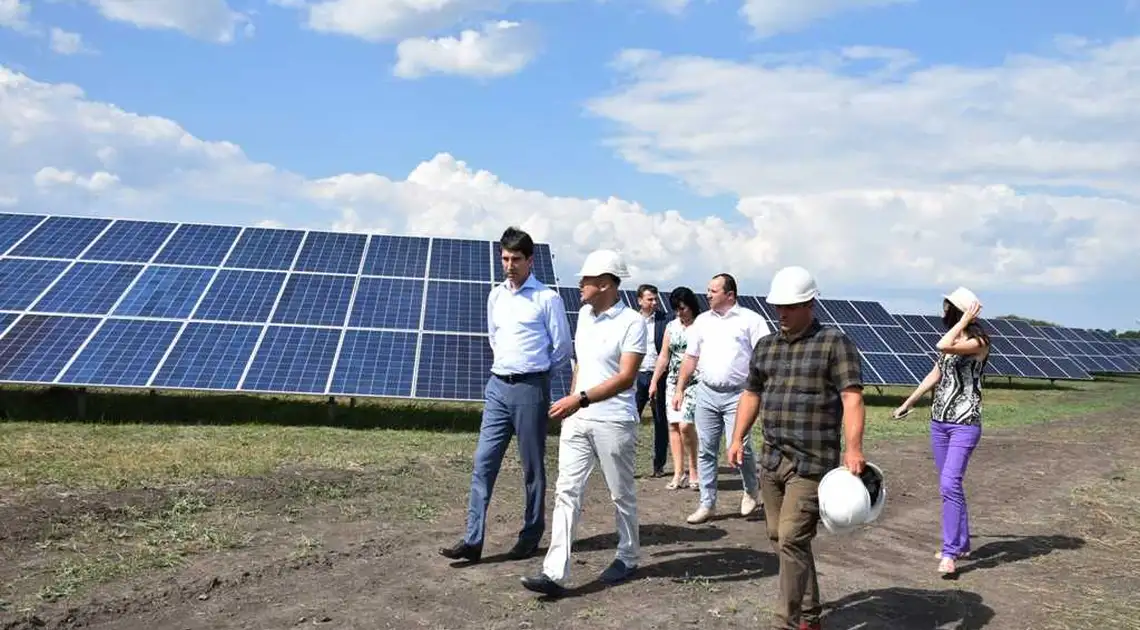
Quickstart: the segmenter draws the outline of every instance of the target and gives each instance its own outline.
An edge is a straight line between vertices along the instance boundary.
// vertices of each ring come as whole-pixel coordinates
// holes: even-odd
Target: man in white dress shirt
[[[683,399],[684,390],[695,371],[699,368],[700,379],[697,385],[694,422],[700,442],[698,465],[700,489],[700,506],[686,520],[692,524],[704,523],[716,512],[718,467],[722,438],[733,436],[737,407],[749,374],[749,361],[756,343],[771,331],[761,314],[738,305],[736,280],[730,274],[722,273],[713,277],[706,290],[710,308],[697,317],[689,332],[686,354],[679,371],[674,399],[669,403],[679,410]],[[743,441],[743,464],[740,468],[744,489],[739,512],[743,517],[751,514],[760,503],[757,465],[750,431]]]
[[[512,435],[516,435],[523,472],[526,497],[523,525],[515,545],[507,554],[509,559],[525,559],[535,554],[545,530],[545,502],[546,480],[545,457],[552,370],[571,360],[571,336],[564,304],[559,294],[536,279],[532,273],[534,242],[527,233],[512,227],[503,232],[500,242],[502,263],[506,279],[491,291],[487,303],[489,341],[494,357],[485,391],[485,402],[470,486],[466,533],[454,546],[440,549],[440,554],[448,558],[479,562],[484,541],[486,515],[501,463]]]
[[[635,397],[636,378],[647,346],[646,326],[640,314],[624,305],[619,294],[620,279],[630,275],[621,255],[608,249],[590,253],[580,271],[581,308],[574,342],[577,360],[570,394],[555,403],[549,411],[550,419],[563,421],[560,433],[558,470],[552,519],[550,544],[540,575],[521,578],[524,588],[551,596],[563,595],[570,576],[572,544],[587,481],[597,459],[614,504],[618,542],[616,558],[601,575],[601,582],[612,584],[628,579],[640,563],[639,527],[635,480],[636,446],[639,423]]]

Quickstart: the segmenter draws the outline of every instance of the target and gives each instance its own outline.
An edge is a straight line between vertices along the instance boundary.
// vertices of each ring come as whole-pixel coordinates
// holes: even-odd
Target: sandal
[[[957,573],[957,571],[954,558],[948,556],[944,556],[939,564],[938,569],[939,573],[943,575],[951,575]]]
[[[675,478],[669,482],[666,486],[666,490],[676,490],[684,484],[684,477],[679,479]]]

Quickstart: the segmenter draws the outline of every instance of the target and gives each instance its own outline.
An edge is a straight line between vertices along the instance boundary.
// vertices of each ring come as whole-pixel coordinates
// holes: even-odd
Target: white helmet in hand
[[[886,486],[881,468],[870,462],[866,462],[862,475],[856,475],[843,467],[835,468],[823,476],[818,489],[819,507],[821,520],[829,532],[836,534],[842,534],[850,532],[861,526],[874,522],[882,513],[887,497]]]

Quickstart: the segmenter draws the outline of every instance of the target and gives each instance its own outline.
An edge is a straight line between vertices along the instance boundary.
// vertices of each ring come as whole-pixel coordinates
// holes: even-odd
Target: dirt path
[[[359,516],[360,503],[379,500],[368,493],[385,486],[385,476],[354,474],[330,500],[295,506],[290,483],[269,479],[216,485],[214,491],[228,490],[231,504],[244,506],[256,543],[190,556],[187,566],[100,588],[89,595],[42,606],[34,619],[0,611],[0,628],[196,629],[325,627],[330,628],[546,628],[765,627],[776,590],[776,562],[765,539],[763,522],[729,515],[704,526],[687,526],[682,519],[695,506],[696,492],[664,490],[665,478],[640,480],[643,568],[637,580],[608,589],[592,581],[611,559],[615,542],[611,504],[597,472],[591,481],[576,550],[571,597],[549,603],[522,589],[517,577],[537,571],[542,558],[513,563],[496,556],[513,543],[520,500],[518,467],[505,465],[492,507],[484,563],[455,567],[435,550],[453,541],[461,528],[469,466],[449,462],[429,516],[388,507]],[[820,534],[816,553],[829,630],[983,628],[1019,630],[1076,627],[1140,628],[1125,609],[1130,595],[1140,591],[1140,544],[1125,520],[1107,504],[1114,497],[1136,497],[1140,484],[1138,419],[1103,415],[1013,431],[988,431],[974,457],[966,483],[975,537],[973,558],[956,581],[942,580],[935,572],[939,540],[937,486],[926,441],[881,443],[868,453],[887,472],[891,499],[884,517],[874,528],[844,538]],[[0,506],[3,529],[0,579],[12,585],[41,562],[44,520],[60,503],[36,513],[23,506]],[[122,512],[122,504],[153,505],[155,498],[142,491],[92,503],[107,520]],[[726,507],[738,501],[739,481],[724,473],[721,499]]]

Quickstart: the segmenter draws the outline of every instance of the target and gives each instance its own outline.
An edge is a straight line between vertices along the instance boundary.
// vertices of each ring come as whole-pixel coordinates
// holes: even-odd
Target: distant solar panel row
[[[503,278],[496,242],[76,217],[0,213],[0,382],[348,395],[367,395],[468,400],[480,400],[492,359],[486,333],[486,299],[492,285]],[[552,286],[556,282],[549,245],[537,244],[535,276]],[[569,386],[569,369],[556,376],[556,393],[561,396]]]

